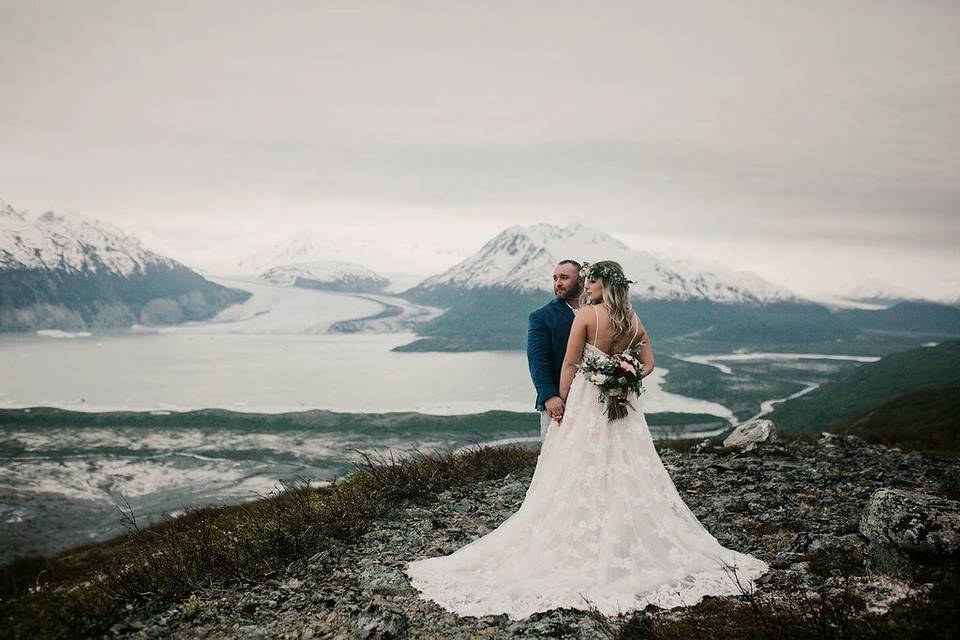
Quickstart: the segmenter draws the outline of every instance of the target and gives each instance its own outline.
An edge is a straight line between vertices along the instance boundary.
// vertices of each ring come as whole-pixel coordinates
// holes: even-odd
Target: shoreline
[[[355,420],[369,420],[372,424],[366,425],[384,427],[415,422],[431,423],[471,421],[484,418],[505,423],[516,421],[539,422],[539,416],[536,411],[491,410],[482,412],[455,414],[438,414],[413,411],[378,412],[353,412],[314,408],[294,411],[268,412],[253,411],[249,412],[217,408],[207,408],[181,411],[169,409],[88,411],[62,408],[54,406],[29,406],[12,408],[0,408],[0,426],[70,427],[97,426],[176,428],[203,426],[197,423],[214,423],[210,426],[224,427],[223,421],[231,421],[238,427],[256,425],[277,428],[289,427],[302,428],[340,429],[356,426]],[[650,427],[698,426],[694,432],[716,429],[722,424],[732,426],[728,420],[711,414],[676,412],[644,413]]]
[[[74,544],[116,535],[120,525],[115,510],[120,499],[125,496],[145,523],[192,507],[211,504],[231,505],[248,501],[253,493],[264,494],[276,489],[278,483],[309,477],[315,486],[354,474],[357,451],[405,457],[413,450],[451,451],[520,440],[539,447],[539,415],[535,412],[490,411],[480,414],[441,416],[414,413],[356,414],[317,410],[272,414],[247,413],[213,409],[185,412],[80,412],[47,407],[34,407],[24,410],[0,409],[0,459],[10,470],[0,485],[0,519],[7,521],[0,539],[0,562],[33,554],[56,553],[68,539]],[[652,437],[659,442],[708,437],[731,428],[727,422],[696,414],[653,414],[647,417]]]

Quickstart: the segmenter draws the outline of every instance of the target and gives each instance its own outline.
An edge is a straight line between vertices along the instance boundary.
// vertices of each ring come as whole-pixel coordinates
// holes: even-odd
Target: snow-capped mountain
[[[121,276],[129,276],[134,273],[143,273],[149,265],[171,268],[180,265],[175,261],[144,248],[139,240],[106,223],[78,215],[64,216],[50,211],[30,220],[6,203],[0,200],[0,269],[22,268],[59,269],[71,272],[111,272]]]
[[[857,301],[881,303],[885,302],[889,303],[908,300],[919,300],[924,297],[909,289],[871,278],[864,281],[857,286],[852,288],[842,296],[847,299]]]
[[[262,279],[283,286],[295,286],[328,290],[371,293],[380,292],[389,284],[389,280],[381,275],[356,263],[337,261],[311,261],[273,267],[260,274]]]
[[[341,234],[333,235],[323,229],[305,228],[282,241],[239,261],[236,266],[238,273],[259,274],[272,267],[309,262],[347,262],[361,264],[381,274],[406,273],[425,275],[447,267],[462,258],[463,254],[457,254],[438,243],[430,241],[408,240],[396,238],[389,245],[377,240],[356,235]]]
[[[0,331],[22,331],[44,329],[70,330],[178,322],[209,318],[225,307],[249,298],[248,292],[221,286],[208,281],[179,262],[146,249],[138,239],[106,223],[83,216],[63,216],[50,211],[32,219],[0,200]]]
[[[455,289],[465,290],[490,287],[511,289],[521,293],[542,291],[552,292],[551,276],[556,263],[564,259],[593,262],[605,259],[615,260],[622,265],[628,278],[637,282],[631,286],[631,294],[642,299],[664,299],[681,300],[700,299],[719,302],[758,303],[790,301],[803,303],[803,298],[752,273],[731,270],[683,259],[666,259],[647,252],[633,249],[606,233],[578,224],[561,227],[543,223],[527,227],[516,226],[506,229],[484,245],[480,251],[444,272],[426,279],[409,292],[415,296],[432,291]]]

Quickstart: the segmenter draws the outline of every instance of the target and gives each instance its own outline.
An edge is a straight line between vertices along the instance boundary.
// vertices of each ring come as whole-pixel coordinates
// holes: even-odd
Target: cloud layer
[[[431,2],[378,3],[253,2],[5,4],[0,10],[0,79],[7,97],[0,105],[0,195],[19,208],[76,210],[155,235],[185,249],[243,232],[277,236],[307,222],[348,230],[365,221],[369,234],[425,234],[468,252],[505,225],[542,221],[591,224],[640,242],[749,268],[798,291],[829,290],[877,277],[930,294],[960,293],[960,117],[960,6],[953,2],[874,2],[487,3]]]

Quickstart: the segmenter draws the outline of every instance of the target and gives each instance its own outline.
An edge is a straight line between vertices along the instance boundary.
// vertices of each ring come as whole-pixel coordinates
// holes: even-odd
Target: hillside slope
[[[866,364],[845,372],[812,392],[778,406],[768,417],[786,431],[817,432],[827,430],[840,421],[859,416],[911,391],[960,384],[960,340],[951,340],[932,347],[922,347],[888,355],[875,362]]]
[[[960,453],[960,385],[955,384],[942,387],[912,391],[887,402],[858,416],[841,421],[829,428],[831,432],[857,435],[871,442],[900,447],[905,449],[950,454]]]

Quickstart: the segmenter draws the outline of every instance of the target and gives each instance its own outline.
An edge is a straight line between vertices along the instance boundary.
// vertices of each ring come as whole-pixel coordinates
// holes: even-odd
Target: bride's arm
[[[587,334],[587,314],[581,313],[583,307],[578,311],[570,331],[566,350],[561,369],[559,391],[560,396],[565,403],[576,372],[576,366],[582,356]]]
[[[637,349],[637,357],[644,366],[644,372],[643,377],[648,376],[653,370],[655,366],[655,360],[649,335],[642,323],[639,324],[638,339],[646,342]]]

